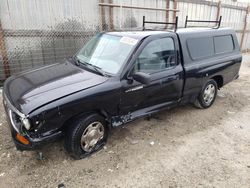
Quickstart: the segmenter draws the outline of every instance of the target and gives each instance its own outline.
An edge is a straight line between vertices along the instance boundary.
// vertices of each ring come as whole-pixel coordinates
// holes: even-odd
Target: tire
[[[76,159],[80,159],[84,158],[101,149],[106,143],[108,135],[107,123],[103,117],[97,114],[92,114],[90,115],[81,117],[74,120],[72,124],[67,126],[69,127],[66,129],[65,136],[64,145],[66,150],[72,157]]]
[[[210,79],[203,87],[201,92],[194,103],[195,107],[204,109],[209,108],[213,104],[215,100],[217,95],[218,87],[216,81],[212,79]]]

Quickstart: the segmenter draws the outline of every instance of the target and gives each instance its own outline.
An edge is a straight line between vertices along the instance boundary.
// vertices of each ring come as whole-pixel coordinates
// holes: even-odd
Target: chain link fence
[[[95,0],[91,1],[83,0],[52,0],[48,1],[26,0],[0,0],[0,85],[10,75],[36,67],[64,61],[64,59],[69,57],[76,53],[78,49],[82,46],[95,34],[101,31],[114,30],[140,30],[142,25],[142,18],[145,14],[147,21],[174,21],[175,16],[179,16],[180,26],[181,28],[184,24],[186,14],[193,19],[217,19],[218,14],[223,16],[222,25],[233,27],[237,32],[239,42],[241,42],[244,27],[246,27],[242,46],[245,51],[250,48],[250,38],[248,25],[244,25],[248,18],[246,17],[248,13],[247,4],[242,4],[225,1],[226,2],[198,0],[197,1],[183,0],[132,0],[127,1],[119,0]],[[153,28],[152,24],[146,27]]]
[[[96,33],[100,31],[98,12],[98,6],[97,2],[75,0],[70,2],[66,0],[39,1],[27,0],[0,0],[0,51],[0,79],[2,82],[9,76],[19,72],[28,70],[34,67],[38,67],[54,63],[63,62],[65,58],[71,57],[82,46]]]

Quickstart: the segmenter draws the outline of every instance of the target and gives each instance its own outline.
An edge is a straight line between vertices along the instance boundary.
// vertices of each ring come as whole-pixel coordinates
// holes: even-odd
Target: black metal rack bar
[[[208,20],[188,20],[188,16],[186,16],[185,24],[185,28],[187,28],[187,26],[188,22],[199,23],[217,23],[218,24],[216,28],[219,28],[221,24],[222,16],[219,17],[219,20],[212,20],[214,21]]]
[[[168,24],[170,25],[174,25],[174,31],[176,31],[178,26],[178,16],[176,17],[175,22],[157,22],[149,21],[145,21],[145,16],[143,16],[143,30],[146,30],[145,25],[146,23],[151,24],[161,24],[168,25]]]

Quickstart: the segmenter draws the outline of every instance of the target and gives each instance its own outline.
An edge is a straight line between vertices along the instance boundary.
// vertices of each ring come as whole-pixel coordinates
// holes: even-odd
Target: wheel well
[[[92,114],[98,114],[102,116],[106,119],[108,126],[109,124],[109,122],[107,120],[107,115],[105,111],[99,110],[95,110],[88,112],[84,113],[80,113],[73,116],[68,119],[63,123],[62,128],[61,126],[62,131],[65,131],[66,130],[68,125],[73,121],[78,118],[82,116],[86,116]],[[109,125],[108,128],[110,128]]]
[[[211,79],[215,80],[218,86],[218,88],[221,88],[223,85],[223,77],[220,75],[216,76],[215,76],[211,78]]]

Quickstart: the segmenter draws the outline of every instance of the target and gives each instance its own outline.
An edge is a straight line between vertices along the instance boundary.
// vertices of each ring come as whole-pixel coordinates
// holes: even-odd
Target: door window
[[[146,73],[151,74],[165,70],[171,67],[177,66],[176,65],[177,61],[176,60],[176,54],[174,44],[174,42],[172,38],[168,37],[169,38],[165,38],[157,39],[152,41],[143,49],[141,53],[136,60],[135,66],[133,72],[142,72]]]

